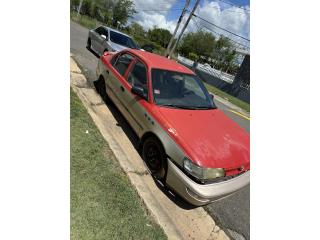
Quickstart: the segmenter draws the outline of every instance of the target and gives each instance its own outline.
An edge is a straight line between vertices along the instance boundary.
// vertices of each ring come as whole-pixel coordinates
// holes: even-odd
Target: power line
[[[158,9],[136,9],[134,10],[147,12],[150,11],[160,12],[163,11],[180,11],[184,9],[168,9],[166,10],[162,9],[164,10]]]
[[[250,12],[244,13],[246,12],[233,11],[229,9],[222,9],[224,10],[220,10],[220,12],[232,12],[240,14],[244,14],[245,15],[250,14]],[[213,8],[218,9],[218,7],[216,6],[206,6],[206,8]]]
[[[218,28],[231,34],[238,37],[250,42],[250,40],[242,36],[232,32],[219,26],[218,26],[215,24],[211,22],[210,22],[207,20],[201,17],[196,15],[197,14],[193,14],[193,16],[194,16],[214,26],[217,28]],[[188,10],[187,10],[187,11],[191,12]]]
[[[201,28],[198,23],[195,19],[192,19],[196,25],[199,32],[200,30],[201,32],[202,28],[205,28],[210,31],[221,37],[221,36],[225,38],[226,38],[232,42],[234,42],[234,43],[239,45],[245,48],[247,49],[245,50],[249,50],[249,47],[232,39],[228,37],[223,35],[223,34],[217,32],[203,25],[202,26]]]
[[[245,8],[241,6],[236,5],[232,3],[222,0],[216,0],[222,2],[235,7],[242,9],[246,11],[250,12],[250,10]]]
[[[228,39],[229,40],[235,43],[236,44],[237,44],[244,47],[245,47],[248,51],[249,47],[232,39],[228,37],[213,30],[208,28],[209,27],[204,26],[203,27],[212,32],[213,32],[218,35]]]

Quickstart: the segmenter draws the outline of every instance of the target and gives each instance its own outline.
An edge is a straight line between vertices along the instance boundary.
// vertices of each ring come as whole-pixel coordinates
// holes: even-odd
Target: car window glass
[[[127,79],[128,83],[132,86],[136,86],[142,88],[146,97],[148,96],[147,85],[147,70],[144,64],[139,61],[137,61],[129,74]]]
[[[103,27],[99,27],[95,30],[100,36],[103,32]]]
[[[134,58],[130,55],[128,54],[124,54],[120,56],[117,60],[114,66],[117,71],[123,76],[124,76],[126,71],[130,64],[133,59]]]
[[[117,54],[114,56],[113,57],[111,61],[111,64],[114,68],[115,66],[116,61],[119,56],[119,54]]]
[[[138,45],[129,37],[125,35],[114,31],[110,31],[110,40],[115,43],[121,45],[125,46],[129,48],[138,49]]]
[[[102,34],[106,36],[107,40],[108,38],[108,31],[105,27],[104,29],[103,27]]]
[[[159,105],[169,105],[174,107],[191,108],[215,108],[214,104],[208,93],[200,79],[194,75],[171,71],[167,70],[157,69],[152,69],[152,82],[154,102]]]

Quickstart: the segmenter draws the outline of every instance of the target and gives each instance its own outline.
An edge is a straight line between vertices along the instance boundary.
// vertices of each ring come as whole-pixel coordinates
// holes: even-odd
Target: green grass
[[[71,98],[71,196],[71,239],[93,239],[97,240],[102,239],[167,239],[163,231],[148,215],[138,195],[131,184],[127,176],[122,170],[110,149],[75,93],[71,90],[70,94]]]
[[[250,113],[250,104],[247,103],[233,96],[226,93],[219,89],[204,82],[205,85],[208,91],[212,92],[215,95],[217,95],[223,98],[228,100],[230,102],[244,110]]]
[[[79,17],[77,17],[77,13],[75,11],[71,11],[70,14],[70,18],[74,21],[87,28],[90,29],[97,27],[99,25],[103,25],[103,24],[98,22],[96,19],[90,18],[91,17],[84,15],[80,15],[79,13]]]

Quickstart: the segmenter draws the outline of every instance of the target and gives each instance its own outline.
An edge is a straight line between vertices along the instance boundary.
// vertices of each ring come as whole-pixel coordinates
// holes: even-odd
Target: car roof
[[[135,55],[145,62],[150,68],[162,69],[167,70],[179,72],[195,75],[193,71],[192,71],[188,68],[174,61],[162,56],[152,53],[145,51],[138,50],[134,49],[127,49],[123,51],[125,51],[133,53]]]
[[[112,30],[113,31],[121,34],[131,38],[132,37],[120,31],[106,26],[101,26],[109,30]]]

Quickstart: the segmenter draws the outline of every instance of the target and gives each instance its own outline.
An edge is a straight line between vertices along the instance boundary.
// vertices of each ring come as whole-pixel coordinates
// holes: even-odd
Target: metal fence
[[[194,70],[194,61],[184,57],[178,55],[178,62],[193,70],[203,81],[233,96],[246,102],[250,103],[250,83],[246,83],[242,81],[239,78],[235,79],[235,76],[225,73],[205,65],[198,63],[196,68]]]

